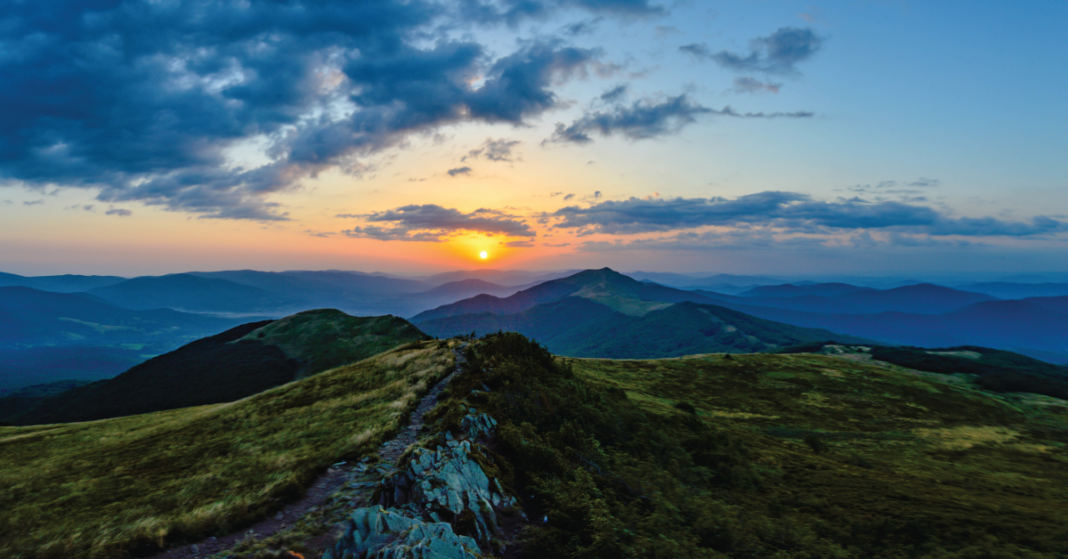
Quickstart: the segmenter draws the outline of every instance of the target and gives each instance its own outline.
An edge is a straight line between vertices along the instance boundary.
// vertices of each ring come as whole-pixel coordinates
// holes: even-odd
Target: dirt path
[[[331,546],[336,538],[331,527],[341,521],[350,509],[366,505],[376,483],[382,476],[395,470],[397,461],[407,448],[418,440],[420,431],[424,425],[423,418],[437,403],[439,397],[452,379],[461,370],[464,344],[453,351],[456,356],[455,367],[451,373],[433,386],[422,398],[416,408],[409,416],[407,423],[395,437],[382,444],[378,450],[379,462],[369,466],[367,458],[359,463],[339,463],[330,468],[312,484],[301,499],[286,506],[273,517],[263,520],[244,530],[221,537],[213,537],[148,556],[152,559],[203,559],[232,548],[246,539],[261,540],[299,526],[306,529],[312,526],[327,527],[325,531],[304,541],[304,546],[317,554],[304,556],[311,559]]]

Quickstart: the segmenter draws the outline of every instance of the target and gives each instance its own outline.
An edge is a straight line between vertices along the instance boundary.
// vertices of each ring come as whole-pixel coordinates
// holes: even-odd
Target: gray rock
[[[358,509],[351,514],[344,536],[324,555],[324,559],[345,559],[349,557],[365,557],[369,559],[477,559],[479,550],[477,543],[469,537],[456,535],[448,523],[440,522],[431,523],[407,516],[400,510],[372,507]]]

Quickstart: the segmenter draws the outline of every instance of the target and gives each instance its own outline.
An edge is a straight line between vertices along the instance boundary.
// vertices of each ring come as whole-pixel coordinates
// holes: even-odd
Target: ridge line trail
[[[454,369],[430,388],[407,418],[398,434],[381,444],[377,452],[381,462],[368,466],[362,461],[358,463],[345,463],[328,468],[316,481],[309,486],[301,498],[287,505],[274,516],[260,521],[246,528],[221,537],[209,537],[196,542],[178,546],[147,556],[151,559],[195,559],[206,558],[233,547],[244,539],[260,540],[286,530],[307,515],[333,504],[341,504],[341,515],[334,513],[335,518],[324,518],[327,530],[305,542],[306,546],[315,550],[317,555],[333,544],[335,537],[333,526],[343,518],[345,512],[354,508],[367,505],[376,481],[384,474],[395,469],[397,461],[408,447],[417,441],[424,423],[422,417],[436,405],[441,394],[466,361],[463,354],[467,341],[452,350],[455,356]]]

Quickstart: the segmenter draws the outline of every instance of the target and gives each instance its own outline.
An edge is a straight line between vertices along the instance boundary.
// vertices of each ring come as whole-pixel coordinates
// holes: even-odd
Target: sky
[[[1068,272],[1068,34],[1068,2],[737,1],[733,2],[626,0],[234,0],[55,0],[46,3],[12,0],[0,3],[0,271],[28,275],[73,273],[131,275],[230,269],[338,269],[412,274],[485,267],[536,270],[589,268],[738,274],[975,275]]]

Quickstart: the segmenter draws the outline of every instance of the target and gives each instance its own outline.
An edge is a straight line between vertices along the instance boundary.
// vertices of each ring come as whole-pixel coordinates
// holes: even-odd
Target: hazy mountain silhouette
[[[44,291],[67,293],[82,292],[91,289],[119,283],[128,279],[115,276],[99,276],[65,275],[27,277],[0,272],[0,287],[28,287]]]

